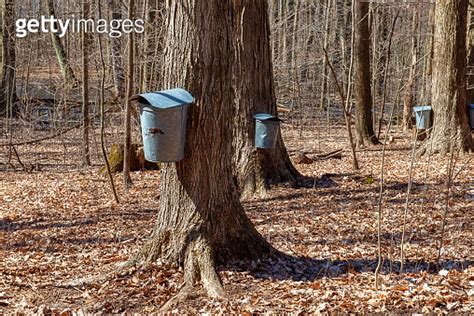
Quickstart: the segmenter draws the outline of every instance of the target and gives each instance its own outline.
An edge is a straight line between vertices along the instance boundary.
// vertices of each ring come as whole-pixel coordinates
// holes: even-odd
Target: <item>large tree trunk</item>
[[[236,60],[233,67],[233,82],[235,89],[235,111],[233,128],[234,132],[234,153],[233,160],[235,167],[235,173],[242,196],[246,197],[255,194],[260,195],[265,194],[268,184],[286,181],[295,181],[300,175],[291,162],[280,134],[276,149],[268,150],[256,149],[254,145],[255,126],[254,113],[265,112],[276,115],[277,111],[274,87],[270,42],[267,5],[266,0],[244,0],[234,2],[234,43],[236,51]]]
[[[467,60],[468,65],[467,88],[468,86],[467,95],[467,104],[474,104],[474,0],[470,0],[469,6],[468,33],[467,43],[468,47],[468,51]]]
[[[356,130],[357,146],[361,146],[373,144],[380,144],[374,132],[373,124],[372,105],[371,86],[370,55],[369,51],[370,45],[370,36],[368,24],[369,18],[369,2],[356,1],[355,8],[355,17],[356,21],[355,34],[355,81],[354,85],[356,120]]]
[[[16,66],[15,43],[15,29],[14,6],[14,1],[10,0],[2,0],[0,3],[0,28],[1,52],[0,75],[0,117],[8,113],[8,115],[15,115],[17,111],[15,104],[17,96],[16,93],[15,74]]]
[[[164,163],[160,185],[161,198],[156,226],[150,241],[140,252],[140,259],[153,260],[160,258],[166,262],[178,264],[184,266],[186,286],[191,286],[200,280],[210,296],[223,296],[222,288],[214,268],[215,262],[223,263],[233,259],[255,258],[269,253],[272,248],[256,230],[241,206],[237,188],[232,176],[232,139],[234,119],[232,76],[233,54],[232,39],[232,2],[216,0],[167,1],[167,42],[165,53],[164,76],[165,88],[185,87],[195,96],[195,102],[189,108],[185,153],[185,159],[178,163]]]
[[[467,11],[468,5],[467,1],[451,0],[438,0],[436,4],[435,15],[436,24],[434,38],[433,82],[432,86],[433,100],[433,109],[435,116],[434,130],[430,136],[433,151],[443,154],[455,150],[468,150],[474,147],[468,123],[466,100],[466,47]],[[422,150],[432,148],[429,140]]]

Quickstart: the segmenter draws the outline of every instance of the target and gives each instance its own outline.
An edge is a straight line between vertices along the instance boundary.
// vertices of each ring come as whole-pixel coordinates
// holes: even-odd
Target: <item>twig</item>
[[[408,212],[409,202],[413,181],[413,169],[415,157],[416,150],[416,146],[418,135],[419,130],[416,128],[412,149],[410,165],[409,170],[409,175],[407,191],[405,203],[404,208],[404,214],[403,219],[402,232],[400,250],[400,262],[401,264],[399,273],[403,275],[404,265],[404,245],[405,241],[406,227]],[[423,112],[421,116],[423,118]]]
[[[378,199],[377,208],[377,238],[378,258],[378,262],[375,273],[375,285],[378,290],[379,287],[379,274],[383,263],[381,243],[381,228],[382,210],[382,206],[384,187],[385,162],[385,154],[387,141],[392,125],[393,116],[395,111],[395,103],[393,103],[390,115],[389,124],[386,131],[382,148],[381,174],[379,195]]]
[[[100,100],[99,99],[100,107],[100,119],[101,123],[100,132],[101,147],[102,153],[106,166],[108,176],[111,188],[114,198],[115,202],[119,204],[120,202],[117,193],[113,177],[111,171],[110,164],[108,160],[106,151],[105,146],[105,139],[104,114],[105,112],[104,107],[104,102],[105,96],[104,98],[105,75],[105,62],[103,53],[102,48],[102,41],[99,33],[98,40],[99,51],[102,69],[101,79]],[[100,0],[98,0],[98,14],[100,19],[102,15],[100,3]]]
[[[353,166],[355,170],[359,170],[359,166],[357,158],[355,149],[355,145],[353,141],[351,122],[351,114],[350,116],[351,108],[347,110],[347,104],[349,103],[346,98],[337,78],[334,68],[329,58],[327,50],[323,48],[327,62],[332,74],[338,91],[341,99],[343,103],[346,102],[346,105],[344,105],[343,111],[345,119],[347,132],[348,133],[351,150],[352,156]],[[352,66],[349,72],[352,73]],[[350,83],[349,86],[350,88]]]
[[[12,144],[10,147],[11,150],[13,151],[18,162],[20,164],[24,171],[28,171],[26,167],[21,160],[19,155],[14,145]]]
[[[453,178],[456,162],[454,159],[455,146],[454,145],[451,147],[451,151],[450,160],[448,166],[448,176],[447,189],[443,219],[441,231],[441,236],[440,236],[438,249],[437,266],[439,267],[444,239],[445,228],[446,226],[447,217],[449,210],[449,203],[452,185],[454,178]],[[463,146],[459,146],[458,153],[458,156]]]

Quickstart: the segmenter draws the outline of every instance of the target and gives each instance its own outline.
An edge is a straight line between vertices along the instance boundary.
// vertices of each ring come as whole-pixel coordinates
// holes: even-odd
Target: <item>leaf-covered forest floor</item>
[[[406,255],[405,274],[400,275],[400,244],[410,162],[410,136],[394,132],[395,141],[387,146],[385,170],[386,185],[383,200],[382,244],[384,260],[380,290],[374,287],[374,272],[377,262],[377,200],[379,187],[381,152],[378,146],[358,153],[362,168],[361,172],[353,173],[349,152],[345,149],[342,159],[318,160],[310,165],[296,165],[305,178],[297,188],[286,185],[273,187],[266,196],[242,201],[245,209],[257,228],[276,248],[288,254],[288,258],[276,261],[236,262],[219,270],[228,297],[227,301],[218,301],[202,296],[184,303],[176,309],[176,314],[219,313],[258,314],[348,312],[471,312],[474,308],[474,264],[473,247],[474,173],[472,169],[472,156],[455,157],[455,178],[451,189],[440,266],[436,264],[446,202],[449,156],[415,159],[412,190],[409,202],[405,246]],[[117,263],[129,259],[152,232],[159,200],[159,171],[133,172],[134,187],[126,194],[119,189],[122,204],[115,204],[112,200],[107,179],[98,175],[99,164],[92,168],[77,168],[80,159],[78,148],[65,141],[52,140],[38,145],[17,147],[24,164],[34,161],[35,171],[0,171],[0,232],[2,236],[0,275],[0,313],[53,314],[113,313],[132,312],[147,314],[155,312],[180,289],[183,272],[159,263],[127,270],[86,285],[69,286],[71,280],[101,275]],[[292,158],[303,150],[310,157],[346,146],[344,130],[335,127],[321,139],[316,129],[304,129],[302,133],[285,125],[284,136]],[[121,175],[115,175],[116,184],[121,187]],[[0,163],[6,166],[4,154]],[[63,155],[65,147],[71,155]]]

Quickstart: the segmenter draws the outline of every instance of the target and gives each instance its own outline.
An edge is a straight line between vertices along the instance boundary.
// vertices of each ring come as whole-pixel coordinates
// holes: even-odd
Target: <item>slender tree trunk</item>
[[[58,62],[64,79],[66,83],[72,87],[77,87],[79,84],[74,74],[74,72],[69,62],[67,52],[60,38],[58,33],[51,32],[52,43],[55,50]],[[54,5],[54,0],[46,0],[48,11],[48,15],[56,17]],[[58,26],[55,27],[58,28]]]
[[[271,247],[256,230],[246,215],[240,203],[236,185],[232,176],[232,137],[234,120],[232,71],[233,59],[232,34],[232,2],[217,0],[189,0],[185,6],[183,1],[167,1],[167,20],[168,30],[164,70],[165,88],[180,86],[188,89],[195,96],[195,103],[190,106],[187,128],[185,159],[179,162],[164,164],[160,185],[161,197],[156,226],[149,243],[141,250],[139,258],[149,260],[160,258],[166,262],[177,263],[184,267],[185,290],[200,280],[210,296],[218,297],[223,296],[223,290],[214,267],[215,262],[223,263],[233,259],[257,258],[271,251]]]
[[[88,33],[82,30],[82,60],[83,76],[82,80],[83,92],[83,109],[82,113],[83,121],[83,161],[84,165],[90,166],[91,164],[90,156],[89,135],[90,122],[89,115],[89,64],[90,44],[90,37]],[[90,3],[86,0],[82,0],[82,10],[84,19],[88,19],[90,14]]]
[[[355,11],[356,22],[355,33],[356,37],[355,44],[355,86],[354,90],[355,98],[356,122],[356,130],[357,146],[380,144],[374,132],[372,110],[372,100],[370,82],[371,84],[370,57],[369,51],[370,43],[370,37],[368,23],[368,15],[369,3],[356,0]]]
[[[429,13],[429,22],[428,20],[430,34],[428,35],[428,39],[426,49],[426,55],[424,64],[423,83],[422,95],[421,99],[424,105],[430,105],[431,103],[432,91],[431,86],[432,88],[432,76],[434,45],[434,38],[435,16],[435,5],[431,5]]]
[[[287,67],[288,55],[288,48],[287,50],[288,44],[288,35],[289,13],[289,8],[288,1],[286,0],[281,0],[280,6],[281,14],[280,13],[281,18],[280,20],[281,26],[280,26],[282,30],[280,34],[281,34],[280,38],[281,44],[280,52],[281,62],[281,67],[284,69],[288,68]]]
[[[337,0],[341,7],[341,19],[339,27],[340,31],[340,41],[342,53],[342,57],[340,62],[340,66],[346,71],[349,67],[351,57],[352,59],[351,44],[352,18],[352,13],[351,8],[353,0],[343,0],[341,1]],[[344,91],[348,91],[348,87],[351,83],[346,81],[345,75],[341,83],[341,87]]]
[[[106,168],[108,178],[111,189],[114,199],[116,203],[120,203],[110,165],[107,155],[105,142],[105,91],[106,69],[106,65],[104,56],[103,51],[102,39],[102,35],[98,33],[97,39],[101,71],[100,76],[99,99],[100,121],[100,142],[102,154]],[[98,18],[101,19],[102,17],[102,10],[100,4],[101,0],[97,0],[97,8]]]
[[[321,110],[324,108],[325,100],[327,96],[328,84],[328,66],[326,58],[323,61],[323,67],[322,65],[323,72],[321,80],[321,89],[320,102],[319,106]],[[324,19],[325,19],[324,34],[323,46],[326,51],[328,50],[328,46],[330,27],[330,15],[332,4],[332,0],[328,0],[326,3],[326,9]]]
[[[385,55],[383,59],[385,62],[383,69],[383,73],[382,77],[383,79],[381,85],[381,101],[379,122],[378,129],[377,138],[379,138],[381,134],[383,123],[385,111],[387,92],[388,77],[390,69],[390,66],[392,51],[391,49],[393,36],[397,21],[400,13],[400,9],[398,9],[395,15],[389,32],[387,35],[387,45],[386,49],[384,53]]]
[[[379,61],[380,53],[378,53],[379,37],[379,33],[381,33],[379,29],[379,21],[381,18],[380,10],[377,4],[373,2],[370,2],[369,7],[369,31],[372,37],[371,40],[372,49],[371,60],[372,69],[371,70],[371,84],[372,106],[372,113],[376,113],[377,97],[378,82],[379,70]],[[374,126],[376,126],[376,114],[372,115],[373,121]],[[379,40],[383,43],[382,39]]]
[[[134,33],[130,32],[129,36],[128,51],[128,74],[127,97],[125,101],[125,110],[124,139],[124,155],[123,178],[124,189],[127,190],[132,184],[130,175],[131,163],[131,103],[130,99],[133,93],[134,81]],[[134,16],[134,12],[135,0],[129,0],[128,7],[128,19],[133,20]]]
[[[343,110],[344,116],[352,158],[353,167],[355,171],[359,170],[360,168],[358,161],[355,147],[355,143],[353,138],[352,125],[352,119],[351,115],[352,109],[351,97],[352,93],[352,86],[353,86],[351,78],[353,77],[354,56],[355,34],[355,3],[356,2],[352,1],[351,6],[351,21],[352,25],[351,29],[350,46],[350,50],[351,52],[349,61],[349,65],[347,75],[347,91],[344,91],[342,87],[339,83],[336,73],[329,58],[327,50],[323,48],[326,60],[333,76],[335,83],[343,105]]]
[[[388,60],[390,52],[388,51],[391,44],[389,37],[390,37],[390,21],[392,20],[388,10],[384,10],[383,8],[380,8],[375,11],[378,15],[377,20],[377,25],[372,29],[378,28],[378,33],[377,42],[372,45],[373,49],[372,54],[377,57],[372,65],[370,65],[374,75],[374,82],[371,90],[373,103],[372,106],[372,117],[374,124],[374,129],[377,130],[376,123],[381,121],[383,118],[385,105],[382,101],[383,97],[383,93],[384,79],[386,71],[390,71],[386,67]],[[379,138],[381,133],[377,131],[375,134]],[[377,2],[372,2],[372,6],[377,6]],[[377,46],[379,47],[379,54],[376,54]],[[369,33],[372,31],[369,27]],[[381,106],[377,107],[378,103]],[[378,111],[379,115],[376,115]]]
[[[466,92],[466,47],[467,11],[468,5],[467,1],[449,0],[437,0],[436,5],[436,21],[434,39],[433,82],[433,109],[435,117],[434,129],[430,136],[431,141],[427,141],[420,153],[430,152],[426,149],[432,148],[434,152],[444,154],[456,149],[469,150],[473,148],[473,142],[468,124]]]
[[[114,87],[115,97],[121,100],[125,98],[125,78],[123,66],[123,59],[121,55],[121,48],[122,42],[120,37],[116,38],[112,37],[109,37],[109,42],[111,59]],[[121,2],[118,0],[109,0],[107,1],[109,11],[111,14],[111,19],[116,19],[118,20],[122,19],[121,8]]]
[[[0,5],[0,23],[1,21],[0,30],[1,57],[0,66],[0,116],[9,116],[17,114],[17,109],[15,104],[17,99],[15,78],[16,72],[15,35],[14,0],[1,0]]]
[[[297,59],[297,52],[296,52],[298,45],[298,41],[299,37],[298,34],[299,30],[300,10],[300,0],[294,0],[293,6],[292,10],[294,14],[291,31],[292,31],[291,50],[290,52],[291,56],[291,70],[293,74],[293,82],[297,82],[297,71],[296,67]]]
[[[164,11],[165,3],[160,0],[150,0],[150,13],[148,27],[149,27],[147,44],[149,51],[147,56],[149,63],[147,69],[146,67],[147,81],[146,90],[142,91],[152,91],[162,86],[162,78],[160,69],[162,65],[162,59],[164,47],[163,45],[164,27]]]
[[[269,42],[270,35],[267,6],[266,0],[243,0],[234,3],[234,43],[236,50],[236,58],[233,68],[233,82],[235,89],[235,98],[234,102],[235,112],[233,129],[234,133],[234,155],[235,173],[243,198],[255,194],[260,195],[265,194],[268,184],[286,181],[295,182],[300,175],[291,162],[280,134],[276,149],[270,150],[255,149],[254,143],[255,127],[254,113],[265,112],[277,115],[272,66],[272,60]]]
[[[412,111],[414,104],[414,88],[416,72],[417,64],[416,66],[417,58],[417,41],[418,19],[418,7],[414,5],[413,9],[412,24],[412,40],[411,53],[412,59],[408,81],[405,90],[404,100],[403,121],[403,130],[406,132],[412,128]]]

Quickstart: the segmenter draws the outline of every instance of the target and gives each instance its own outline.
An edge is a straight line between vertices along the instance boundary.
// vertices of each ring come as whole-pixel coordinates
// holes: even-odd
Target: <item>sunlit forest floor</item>
[[[377,203],[380,181],[381,147],[369,148],[358,153],[362,170],[353,172],[343,127],[333,127],[331,133],[313,128],[297,129],[284,125],[284,137],[292,159],[303,151],[310,157],[341,148],[345,148],[342,159],[317,160],[311,165],[295,165],[305,177],[297,188],[287,185],[272,187],[267,196],[242,201],[245,209],[259,231],[278,249],[289,255],[288,259],[253,262],[236,262],[219,270],[228,297],[226,301],[211,300],[203,295],[177,307],[176,314],[216,313],[249,315],[253,313],[382,312],[471,312],[474,308],[474,266],[473,245],[474,173],[472,169],[472,156],[454,157],[455,177],[447,200],[449,157],[415,158],[412,190],[408,206],[405,249],[405,274],[400,275],[400,247],[411,154],[410,135],[393,132],[394,141],[387,145],[385,168],[385,188],[383,196],[382,246],[384,260],[380,290],[375,288],[374,270],[377,264]],[[92,168],[77,168],[80,161],[77,145],[52,140],[35,146],[18,146],[19,154],[25,164],[34,160],[36,165],[32,171],[0,171],[0,229],[2,236],[0,276],[0,313],[9,314],[15,312],[64,315],[103,312],[108,313],[134,312],[145,314],[155,312],[180,289],[183,272],[158,263],[113,274],[108,278],[72,287],[70,281],[99,275],[131,257],[151,233],[160,199],[158,171],[135,172],[131,175],[135,186],[126,194],[119,189],[121,204],[114,204],[106,177],[98,176],[99,162]],[[447,214],[440,266],[437,262],[443,218],[447,208]],[[121,174],[115,176],[116,184],[121,188]],[[72,155],[60,154],[66,145]],[[6,167],[5,154],[0,164]]]

